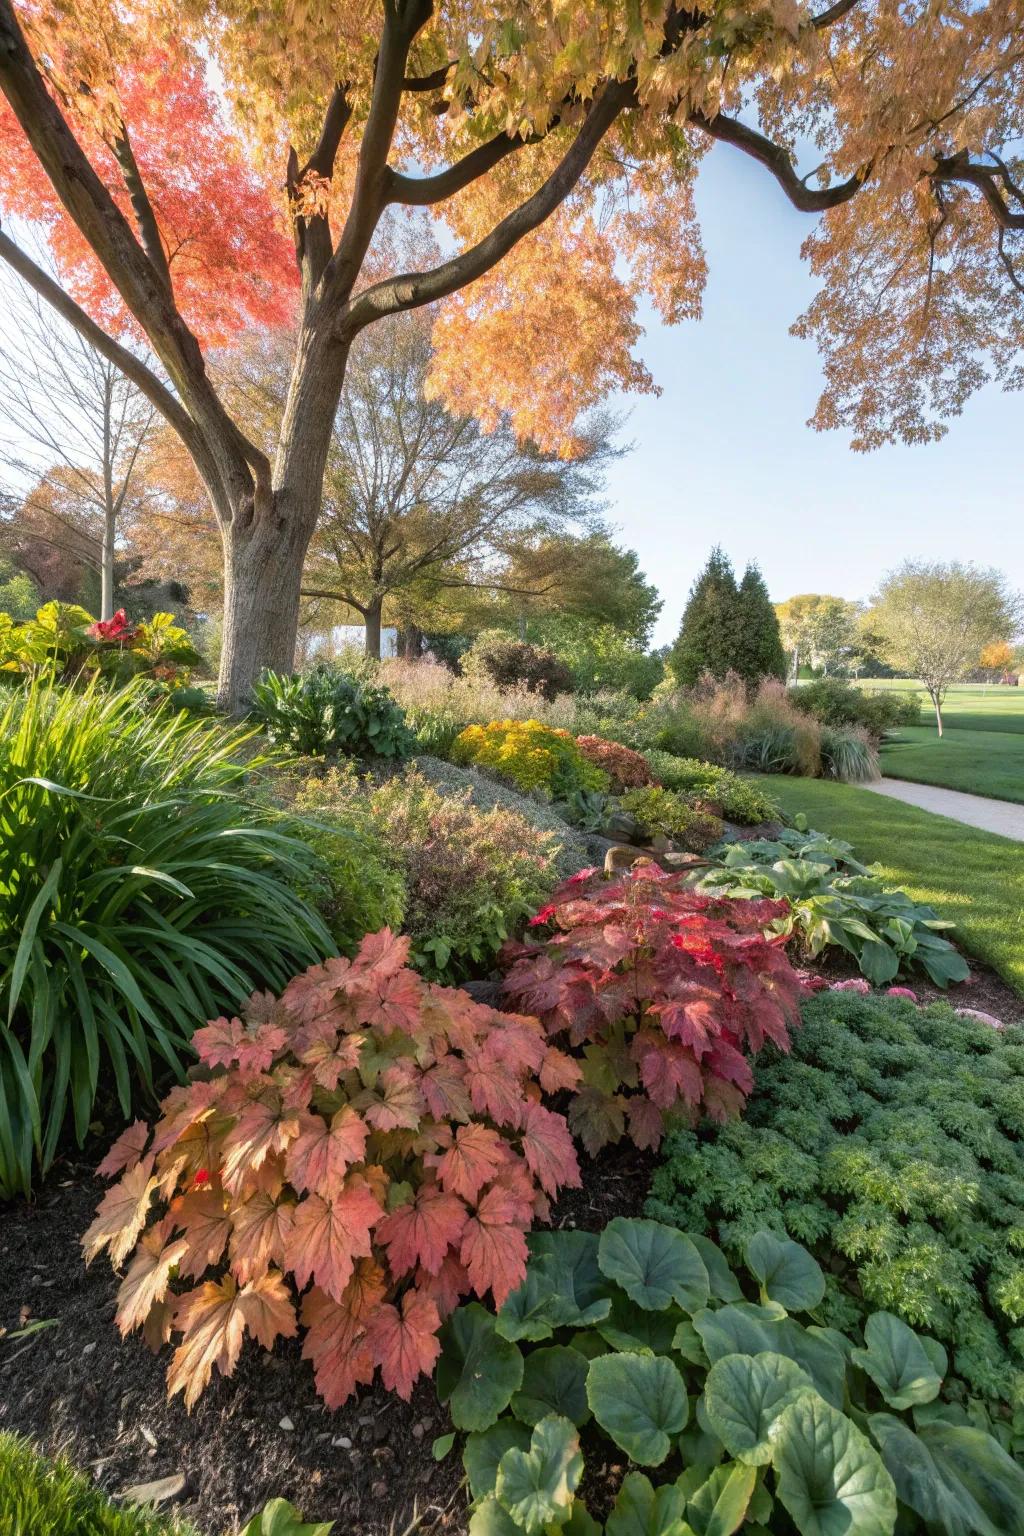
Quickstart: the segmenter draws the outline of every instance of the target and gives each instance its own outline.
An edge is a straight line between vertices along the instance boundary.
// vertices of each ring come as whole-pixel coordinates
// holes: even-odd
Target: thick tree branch
[[[406,76],[403,81],[403,91],[411,93],[429,93],[441,89],[444,85],[448,76],[456,64],[457,60],[450,60],[448,63],[423,76]]]
[[[1002,178],[999,170],[970,161],[966,152],[938,159],[931,175],[932,181],[973,185],[981,192],[1000,229],[1008,231],[1024,231],[1024,210],[1016,213],[1011,210],[997,186],[997,177]]]
[[[797,174],[788,151],[758,131],[737,120],[720,114],[711,119],[699,111],[689,113],[689,121],[715,139],[733,145],[768,169],[794,206],[800,211],[814,213],[837,207],[851,199],[863,185],[867,172],[857,172],[845,181],[828,188],[816,189],[808,188]]]
[[[854,9],[859,4],[861,0],[835,0],[835,2],[824,11],[810,18],[810,25],[818,30],[826,29],[834,24]]]
[[[173,294],[172,281],[166,253],[152,205],[135,157],[126,125],[122,123],[120,132],[114,141],[112,147],[130,198],[143,248],[169,296]]]
[[[305,294],[312,292],[332,257],[333,240],[326,208],[304,213],[304,187],[307,177],[329,182],[332,178],[338,150],[352,111],[345,84],[339,83],[335,87],[327,107],[319,140],[308,160],[300,169],[294,148],[289,151],[286,180],[295,234],[296,252]]]
[[[451,197],[485,174],[510,154],[528,145],[539,143],[547,135],[539,133],[520,138],[504,132],[469,152],[444,170],[426,177],[413,177],[394,172],[390,176],[387,198],[389,202],[410,206],[430,206]],[[547,131],[558,124],[557,117]]]
[[[605,85],[593,103],[577,135],[557,167],[535,193],[497,224],[483,240],[450,260],[427,272],[402,274],[367,288],[348,304],[340,319],[340,334],[349,338],[381,316],[425,305],[455,292],[487,272],[523,237],[537,227],[564,201],[585,171],[600,142],[624,107],[632,101],[634,94],[633,82],[612,82]]]

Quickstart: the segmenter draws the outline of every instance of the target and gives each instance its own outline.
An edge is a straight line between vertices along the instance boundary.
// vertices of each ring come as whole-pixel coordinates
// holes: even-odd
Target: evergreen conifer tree
[[[732,663],[734,669],[749,682],[755,683],[769,677],[785,680],[787,672],[787,661],[781,637],[779,622],[762,575],[757,565],[752,563],[747,566],[738,591],[741,625],[739,637],[739,650]]]
[[[705,671],[720,679],[735,664],[742,625],[738,589],[731,563],[721,548],[717,545],[711,552],[708,562],[690,590],[679,633],[668,658],[669,667],[679,686],[692,687]]]

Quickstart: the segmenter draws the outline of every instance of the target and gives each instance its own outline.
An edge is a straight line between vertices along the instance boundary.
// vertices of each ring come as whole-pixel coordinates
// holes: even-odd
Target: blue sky
[[[845,433],[820,434],[805,425],[820,393],[821,369],[815,345],[787,334],[815,290],[798,250],[811,222],[792,209],[764,170],[722,145],[705,159],[697,198],[710,269],[703,320],[671,328],[645,313],[646,334],[638,349],[662,389],[661,397],[632,397],[620,402],[630,413],[623,435],[636,446],[609,474],[609,518],[666,600],[653,643],[668,643],[675,635],[689,587],[715,541],[721,543],[738,567],[756,559],[776,602],[803,591],[826,591],[853,599],[869,596],[882,572],[906,558],[968,559],[1003,569],[1014,586],[1024,588],[1024,538],[1020,446],[1024,431],[1024,396],[989,388],[971,401],[940,443],[854,454]]]

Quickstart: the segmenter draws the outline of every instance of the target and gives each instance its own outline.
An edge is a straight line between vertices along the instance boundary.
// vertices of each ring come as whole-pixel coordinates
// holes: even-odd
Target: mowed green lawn
[[[865,863],[877,864],[884,878],[956,923],[955,938],[965,951],[994,968],[1017,992],[1024,996],[1024,844],[996,836],[859,788],[828,781],[769,775],[763,781],[788,815],[804,812],[813,828],[848,840]]]
[[[950,689],[943,709],[944,733],[939,739],[930,702],[920,686],[902,679],[889,682],[873,681],[863,684],[866,689],[882,688],[917,693],[922,701],[922,726],[900,729],[881,749],[882,772],[889,777],[939,786],[1024,804],[1024,687],[966,685]]]

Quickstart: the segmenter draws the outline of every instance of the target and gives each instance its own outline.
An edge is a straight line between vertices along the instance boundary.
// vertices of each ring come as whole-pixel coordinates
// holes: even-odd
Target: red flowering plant
[[[753,1083],[749,1058],[767,1039],[788,1050],[788,1028],[798,1022],[799,978],[783,951],[781,939],[765,936],[763,928],[785,908],[785,903],[708,898],[685,886],[685,878],[645,860],[610,884],[588,869],[563,884],[530,925],[550,929],[547,938],[505,945],[503,956],[509,967],[504,986],[513,1004],[539,1016],[550,1038],[566,1037],[581,1056],[582,1079],[569,1105],[568,1122],[591,1154],[627,1133],[642,1148],[657,1148],[668,1116],[682,1115],[692,1122],[703,1112],[721,1121],[739,1111]]]
[[[305,1329],[303,1355],[313,1362],[318,1390],[332,1408],[380,1371],[385,1386],[408,1398],[416,1379],[435,1364],[440,1323],[463,1295],[491,1293],[497,1308],[526,1275],[526,1232],[562,1186],[579,1185],[578,1163],[565,1119],[542,1104],[540,1094],[576,1085],[580,1069],[547,1038],[538,1020],[502,1014],[457,990],[429,984],[406,966],[409,942],[385,929],[364,939],[355,960],[331,959],[293,979],[279,999],[256,995],[243,1018],[217,1019],[195,1033],[200,1077],[171,1091],[154,1132],[138,1121],[118,1139],[99,1172],[120,1179],[106,1194],[82,1242],[87,1263],[106,1247],[116,1268],[132,1257],[118,1294],[117,1321],[123,1334],[140,1327],[153,1348],[175,1339],[167,1384],[191,1408],[216,1370],[231,1375],[247,1332],[266,1348]]]
[[[91,639],[106,642],[119,642],[123,644],[130,644],[138,632],[128,621],[125,610],[121,608],[108,620],[98,620],[85,628],[84,634]]]

